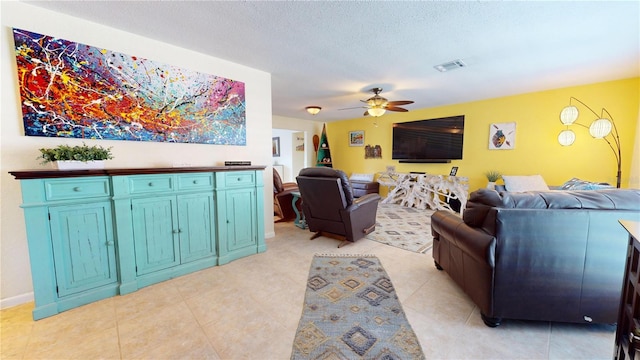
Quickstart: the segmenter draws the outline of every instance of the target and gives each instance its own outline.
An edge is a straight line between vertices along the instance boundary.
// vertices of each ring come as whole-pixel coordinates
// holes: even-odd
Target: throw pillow
[[[599,183],[582,180],[578,178],[572,178],[563,184],[561,188],[563,190],[591,190],[606,189],[615,188],[607,183]]]
[[[368,182],[372,182],[374,177],[374,174],[365,174],[353,173],[349,179],[349,180],[354,181]]]
[[[541,175],[517,176],[511,176],[503,175],[502,178],[504,182],[506,190],[510,192],[542,191],[548,191],[549,188],[544,180]]]

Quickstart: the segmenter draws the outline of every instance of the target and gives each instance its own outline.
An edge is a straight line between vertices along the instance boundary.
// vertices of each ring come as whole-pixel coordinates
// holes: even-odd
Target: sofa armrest
[[[298,184],[295,182],[288,182],[282,184],[284,190],[293,190],[297,191],[298,189]]]
[[[477,261],[487,263],[491,268],[495,268],[495,255],[496,241],[495,237],[479,229],[473,228],[469,226],[458,216],[448,211],[439,210],[432,215],[431,219],[432,235],[436,238],[450,242]]]

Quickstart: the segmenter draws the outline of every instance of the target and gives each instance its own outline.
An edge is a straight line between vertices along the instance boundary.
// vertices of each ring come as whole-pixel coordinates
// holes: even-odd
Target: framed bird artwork
[[[507,123],[494,123],[490,125],[489,140],[489,150],[507,150],[515,148],[515,140],[516,122],[509,122]]]

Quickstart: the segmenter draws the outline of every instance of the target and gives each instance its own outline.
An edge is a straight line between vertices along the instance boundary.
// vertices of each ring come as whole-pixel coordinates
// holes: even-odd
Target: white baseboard
[[[34,301],[34,294],[33,292],[29,292],[24,294],[0,300],[0,309],[4,309],[24,304],[30,302]]]
[[[271,232],[265,232],[265,239],[275,237],[275,231]]]

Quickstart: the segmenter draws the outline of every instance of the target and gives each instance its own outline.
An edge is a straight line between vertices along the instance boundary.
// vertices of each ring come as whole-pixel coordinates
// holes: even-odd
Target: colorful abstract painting
[[[15,43],[17,67],[25,134],[29,136],[62,137],[96,139],[239,145],[246,145],[245,83],[217,76],[195,72],[141,58],[18,29],[13,29]]]

